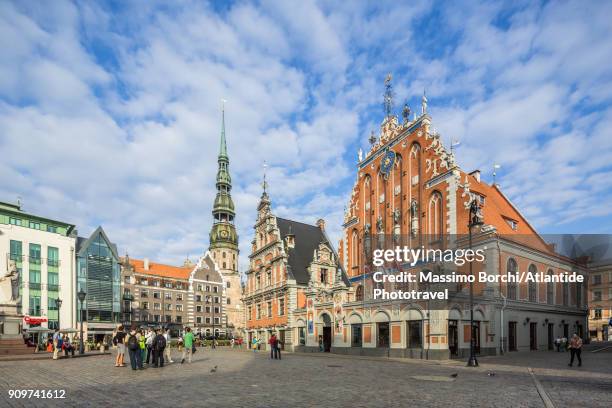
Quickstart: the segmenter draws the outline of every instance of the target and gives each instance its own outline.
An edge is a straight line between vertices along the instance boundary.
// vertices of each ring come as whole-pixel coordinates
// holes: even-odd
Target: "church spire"
[[[213,218],[213,226],[210,233],[210,249],[223,248],[237,250],[238,238],[234,225],[235,209],[231,195],[232,183],[229,171],[229,157],[227,151],[225,128],[224,100],[223,102],[221,131],[220,138],[220,149],[218,157],[218,168],[216,180],[216,184],[217,192],[213,206],[212,212]]]
[[[221,129],[220,148],[219,156],[218,157],[220,161],[223,158],[228,159],[226,142],[225,129],[225,123],[224,106],[226,101],[223,98],[222,103],[222,125]]]

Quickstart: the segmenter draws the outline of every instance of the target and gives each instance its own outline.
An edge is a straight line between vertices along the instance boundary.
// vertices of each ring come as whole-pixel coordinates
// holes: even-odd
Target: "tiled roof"
[[[468,175],[470,186],[470,191],[485,196],[486,204],[481,208],[485,224],[493,225],[499,234],[508,238],[513,239],[546,252],[552,252],[551,249],[527,220],[496,185],[490,185],[482,181],[478,181],[473,175]],[[516,229],[512,229],[508,221],[516,221]],[[467,174],[463,173],[461,179],[464,180]]]
[[[150,275],[166,278],[170,278],[187,280],[194,267],[186,267],[182,266],[180,267],[157,263],[149,261],[149,269],[145,271],[144,264],[144,260],[130,259],[130,264],[134,269],[135,273]]]

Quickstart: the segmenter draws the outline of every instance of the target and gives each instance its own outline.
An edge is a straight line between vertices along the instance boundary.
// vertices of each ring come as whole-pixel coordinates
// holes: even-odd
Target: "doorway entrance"
[[[537,350],[537,323],[531,321],[530,326],[530,350]]]
[[[321,317],[321,322],[323,325],[323,334],[322,338],[323,344],[323,352],[331,352],[332,336],[332,330],[331,319],[328,314],[323,314]]]
[[[508,350],[511,351],[517,351],[517,343],[516,322],[509,322],[508,325]]]
[[[452,356],[458,356],[458,320],[448,320],[448,342],[450,354]]]
[[[389,347],[389,323],[384,322],[386,323],[377,323],[377,330],[378,334],[377,339],[377,347],[385,348]]]
[[[548,323],[548,350],[553,350],[554,348],[554,324],[552,323]]]

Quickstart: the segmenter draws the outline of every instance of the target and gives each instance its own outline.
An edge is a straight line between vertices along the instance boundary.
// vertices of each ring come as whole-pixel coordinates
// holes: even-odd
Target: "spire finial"
[[[376,143],[377,139],[373,130],[372,130],[370,135],[369,140],[368,138],[370,144],[373,145]]]
[[[225,129],[225,121],[224,110],[226,101],[227,100],[223,99],[221,100],[222,104],[222,126],[221,133],[220,146],[220,150],[219,157],[228,157],[227,152],[226,142]]]
[[[393,103],[393,91],[391,83],[392,79],[392,74],[389,72],[385,80],[384,106],[386,117],[390,117],[392,113]]]
[[[493,184],[495,187],[496,183],[497,170],[501,168],[501,165],[496,163],[494,163],[493,168]]]
[[[428,101],[426,95],[425,89],[424,88],[422,99],[422,113],[424,116],[427,112],[427,103]]]
[[[264,161],[263,166],[263,180],[262,184],[263,190],[263,194],[266,194],[267,192],[267,186],[268,186],[266,178],[266,171],[268,166],[266,162],[267,161]]]

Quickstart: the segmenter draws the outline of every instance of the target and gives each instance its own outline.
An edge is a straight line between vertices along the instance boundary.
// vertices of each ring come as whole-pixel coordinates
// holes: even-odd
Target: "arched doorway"
[[[332,329],[331,318],[329,314],[323,313],[320,317],[320,322],[322,325],[322,335],[319,335],[319,341],[320,347],[322,344],[322,351],[326,352],[330,352],[331,348],[332,340]]]

